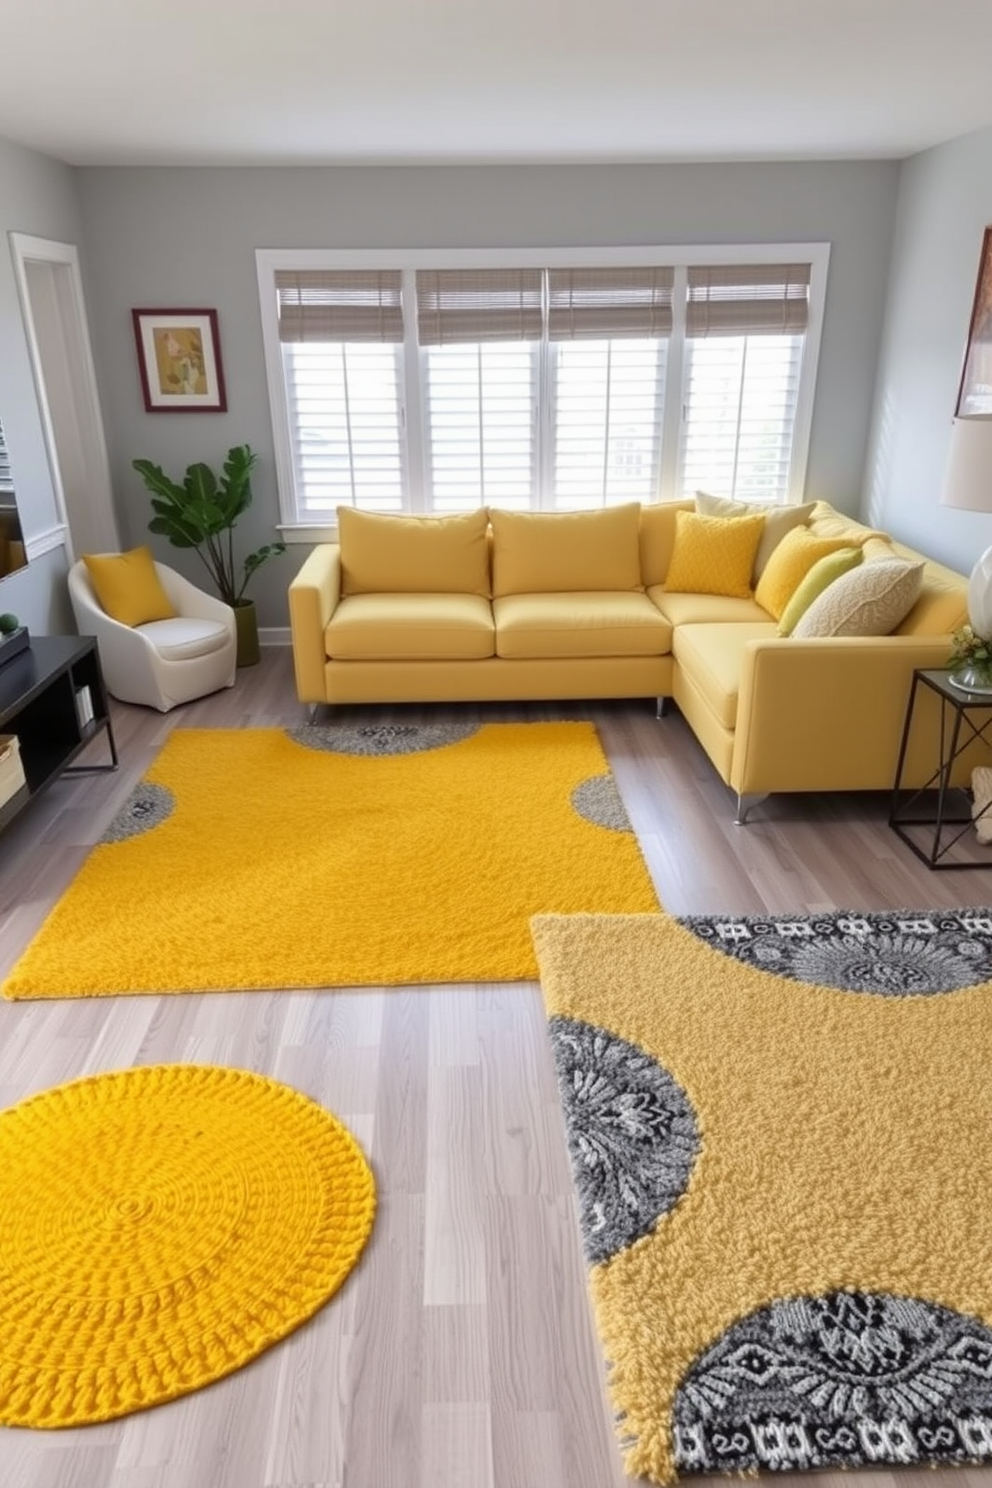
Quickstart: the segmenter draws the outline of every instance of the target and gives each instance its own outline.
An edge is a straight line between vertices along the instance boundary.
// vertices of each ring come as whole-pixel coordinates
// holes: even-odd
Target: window
[[[423,348],[425,376],[425,433],[428,504],[435,511],[457,511],[471,505],[495,505],[525,510],[538,501],[537,459],[539,355],[543,328],[541,272],[526,269],[417,271],[415,282],[419,347]]]
[[[690,267],[687,274],[686,360],[681,494],[687,497],[700,487],[719,495],[760,502],[778,503],[789,485],[803,348],[808,318],[809,264]]]
[[[620,502],[674,499],[700,488],[753,501],[799,500],[802,490],[827,249],[809,244],[795,259],[738,249],[733,262],[679,261],[660,250],[631,251],[633,262],[595,263],[590,251],[539,266],[507,252],[502,265],[467,251],[458,266],[425,262],[431,254],[378,254],[381,267],[351,267],[346,255],[260,250],[257,261],[284,526],[307,539],[333,525],[339,503],[377,511],[454,512],[484,505],[521,510],[591,508]]]
[[[5,442],[2,425],[0,425],[0,493],[13,494],[13,486],[9,458]]]
[[[292,441],[296,502],[300,520],[322,522],[342,503],[380,512],[403,510],[404,474],[400,411],[400,387],[403,326],[399,273],[353,271],[312,273],[279,271],[275,277],[286,404]]]

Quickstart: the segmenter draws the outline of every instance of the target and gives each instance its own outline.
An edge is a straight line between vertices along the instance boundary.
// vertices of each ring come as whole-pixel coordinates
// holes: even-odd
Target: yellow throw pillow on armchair
[[[84,554],[83,558],[93,590],[100,605],[111,618],[130,627],[158,620],[175,618],[177,612],[162,586],[150,549],[145,545],[120,554]]]
[[[818,538],[804,526],[787,532],[774,550],[762,575],[757,584],[754,595],[755,601],[774,618],[780,620],[789,601],[801,582],[819,560],[842,549],[852,547],[851,541],[839,538]]]
[[[764,528],[763,515],[726,518],[703,516],[692,512],[680,511],[676,515],[675,544],[664,586],[666,591],[719,595],[742,598],[751,597],[751,577],[755,556]]]

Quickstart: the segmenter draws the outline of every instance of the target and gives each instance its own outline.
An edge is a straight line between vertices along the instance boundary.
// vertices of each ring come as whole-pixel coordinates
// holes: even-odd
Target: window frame
[[[810,264],[809,311],[803,347],[786,506],[803,502],[822,332],[830,248],[829,242],[775,242],[764,243],[581,248],[309,249],[256,249],[256,266],[264,356],[279,503],[279,532],[287,543],[311,543],[336,540],[337,525],[301,521],[296,503],[294,459],[278,324],[275,278],[276,270],[339,269],[401,269],[405,306],[414,304],[416,269],[531,267],[670,266],[675,270],[672,333],[669,343],[658,484],[664,500],[677,500],[675,477],[682,463],[686,284],[689,266],[805,262]],[[411,513],[426,512],[426,440],[421,380],[422,352],[417,340],[415,316],[408,315],[402,357],[404,375],[400,411]],[[548,375],[544,366],[538,385],[542,460],[550,459]],[[542,506],[546,499],[546,464],[538,463]],[[540,356],[544,364],[547,350],[546,338]]]

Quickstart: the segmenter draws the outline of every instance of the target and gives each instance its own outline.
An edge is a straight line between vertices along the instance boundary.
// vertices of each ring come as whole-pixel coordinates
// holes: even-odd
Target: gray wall
[[[9,450],[22,527],[28,539],[51,529],[59,520],[7,234],[12,231],[78,244],[82,233],[74,171],[40,154],[0,139],[0,402],[0,413]],[[0,581],[0,610],[12,612],[35,633],[72,633],[74,629],[66,592],[64,551],[60,548],[32,559],[26,568]]]
[[[218,464],[229,445],[247,441],[262,454],[253,507],[239,527],[244,551],[271,540],[278,513],[254,259],[258,247],[577,246],[827,240],[831,245],[826,308],[806,492],[853,513],[859,506],[899,182],[898,162],[848,163],[571,167],[85,169],[78,172],[91,326],[117,504],[128,542],[147,540],[148,494],[131,467],[133,457],[148,457],[176,476],[197,458]],[[138,381],[129,310],[133,307],[217,307],[229,408],[226,414],[146,414]],[[261,571],[251,586],[263,627],[287,624],[286,586],[308,549],[296,546]],[[156,551],[195,578],[195,560],[155,541]]]
[[[914,157],[904,163],[900,185],[885,327],[866,472],[863,510],[868,520],[965,573],[992,542],[992,516],[956,511],[939,504],[985,226],[992,221],[992,130],[985,129]]]

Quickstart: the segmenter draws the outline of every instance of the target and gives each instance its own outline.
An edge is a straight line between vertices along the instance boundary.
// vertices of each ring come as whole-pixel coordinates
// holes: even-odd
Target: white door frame
[[[44,359],[34,320],[27,266],[35,262],[53,265],[58,271],[58,290],[62,310],[61,327],[66,342],[67,360],[76,372],[73,390],[80,459],[93,500],[104,505],[103,520],[108,531],[117,533],[117,520],[113,504],[112,483],[76,245],[11,231],[8,235],[47,451],[55,499],[61,527],[39,535],[27,544],[29,557],[63,544],[70,565],[77,557],[58,454],[57,439],[45,383]]]

